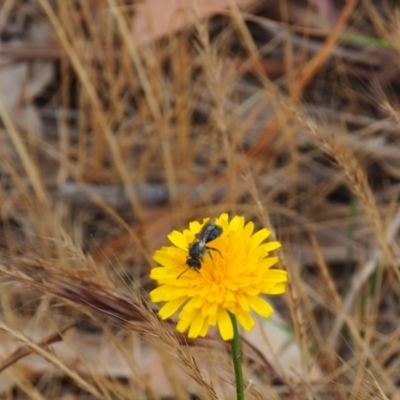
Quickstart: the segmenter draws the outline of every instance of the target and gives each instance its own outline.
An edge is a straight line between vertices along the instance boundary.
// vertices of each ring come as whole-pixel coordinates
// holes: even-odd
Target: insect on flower
[[[212,255],[209,251],[211,250],[216,251],[222,256],[221,252],[217,249],[213,247],[207,246],[206,244],[218,238],[223,232],[222,227],[210,221],[204,225],[194,241],[189,245],[188,254],[188,258],[186,261],[186,265],[189,267],[183,271],[177,278],[178,280],[188,269],[192,269],[199,272],[204,258],[208,251],[212,259]]]
[[[212,326],[217,326],[223,340],[231,340],[234,336],[233,326],[230,314],[234,315],[242,328],[249,332],[256,324],[251,311],[267,319],[275,312],[270,304],[264,299],[263,295],[277,295],[285,293],[288,277],[286,271],[275,268],[279,258],[270,253],[282,246],[278,241],[266,241],[271,232],[265,228],[256,231],[253,221],[246,222],[244,216],[234,216],[230,219],[226,212],[213,220],[193,221],[189,223],[188,229],[181,231],[173,231],[167,236],[172,245],[163,247],[156,251],[153,258],[157,264],[151,269],[150,277],[157,282],[157,287],[149,294],[153,303],[164,303],[157,314],[165,321],[177,312],[178,322],[176,328],[181,333],[188,331],[188,338],[205,337]],[[177,279],[178,274],[189,268],[200,273],[192,274],[190,279]],[[208,255],[215,258],[219,248],[223,256],[218,258],[214,264],[208,260]]]

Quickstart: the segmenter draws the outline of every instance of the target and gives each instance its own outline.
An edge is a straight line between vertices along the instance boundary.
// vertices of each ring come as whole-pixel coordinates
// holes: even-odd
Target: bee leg
[[[205,248],[208,250],[212,250],[218,252],[222,258],[222,252],[221,254],[220,250],[217,249],[212,247],[206,246]],[[211,257],[212,258],[211,252],[209,253]]]
[[[178,275],[176,279],[178,279],[186,272],[191,268],[189,267],[187,268],[183,271],[183,272]]]
[[[200,270],[199,272],[200,266],[190,266],[190,265],[181,273],[180,273],[176,279],[179,279],[184,273],[190,269],[194,270],[195,271],[200,274]],[[192,260],[193,259],[189,258],[188,261]]]
[[[215,262],[212,254],[210,250],[217,251],[220,255],[222,258],[222,254],[218,249],[211,247],[207,246],[205,247],[208,251],[208,255],[209,254],[211,259],[212,259],[213,264],[215,265]]]

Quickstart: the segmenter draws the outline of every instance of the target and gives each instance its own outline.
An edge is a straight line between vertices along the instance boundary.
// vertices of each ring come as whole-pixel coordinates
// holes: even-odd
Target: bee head
[[[201,264],[200,260],[194,258],[191,258],[187,259],[186,263],[188,266],[188,267],[197,271],[201,268]]]

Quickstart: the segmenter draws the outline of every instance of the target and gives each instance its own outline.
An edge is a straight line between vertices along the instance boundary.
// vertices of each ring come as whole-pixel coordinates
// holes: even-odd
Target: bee
[[[185,273],[189,269],[195,270],[197,273],[200,270],[203,260],[206,255],[210,250],[219,252],[218,253],[222,256],[221,252],[217,249],[213,247],[207,246],[207,242],[208,243],[214,240],[220,236],[223,232],[222,227],[210,221],[204,225],[194,241],[189,245],[188,253],[188,257],[186,261],[188,268],[183,271],[177,278],[177,279]],[[211,258],[213,254],[209,253]]]

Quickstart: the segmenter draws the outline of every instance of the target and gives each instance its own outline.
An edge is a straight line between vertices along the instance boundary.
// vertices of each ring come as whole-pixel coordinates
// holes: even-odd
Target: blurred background
[[[93,399],[234,398],[233,376],[227,348],[216,333],[191,343],[174,331],[174,321],[159,322],[146,294],[155,286],[149,279],[153,251],[168,244],[167,233],[186,227],[188,222],[222,214],[243,215],[259,228],[268,227],[283,245],[279,253],[281,267],[289,271],[290,284],[285,298],[272,299],[276,312],[273,319],[259,322],[255,331],[243,334],[248,399],[400,399],[399,261],[400,125],[400,11],[395,1],[342,0],[1,0],[0,13],[0,399]]]

